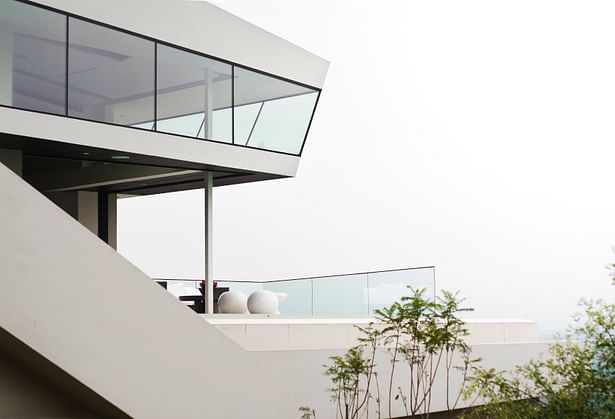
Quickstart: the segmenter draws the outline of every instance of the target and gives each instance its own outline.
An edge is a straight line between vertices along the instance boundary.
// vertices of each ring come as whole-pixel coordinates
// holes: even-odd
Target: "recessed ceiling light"
[[[82,154],[85,156],[89,156],[91,154],[88,152],[83,152]]]
[[[115,155],[111,156],[111,159],[116,160],[125,160],[130,159],[130,156],[122,155]]]

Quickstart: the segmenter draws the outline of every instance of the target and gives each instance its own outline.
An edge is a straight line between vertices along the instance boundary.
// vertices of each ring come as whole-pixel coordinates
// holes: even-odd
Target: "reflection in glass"
[[[235,67],[234,105],[235,119],[235,143],[263,149],[285,152],[293,154],[300,153],[318,95],[317,91],[292,83],[287,82],[246,69]]]
[[[158,131],[232,143],[232,129],[230,111],[232,104],[232,66],[227,64],[178,49],[159,44],[157,56],[158,62],[157,98],[158,102],[157,113],[158,120],[157,127]]]
[[[66,16],[12,0],[1,0],[0,5],[0,104],[38,111],[65,115],[65,94],[66,64],[65,58],[66,48]]]
[[[154,120],[154,42],[74,18],[69,18],[69,44],[68,111],[70,116],[123,125],[135,125]]]

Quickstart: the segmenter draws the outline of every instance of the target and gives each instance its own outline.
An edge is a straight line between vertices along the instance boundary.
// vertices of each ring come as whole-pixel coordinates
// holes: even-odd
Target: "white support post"
[[[213,89],[213,76],[211,71],[205,70],[204,78],[205,84],[204,107],[204,124],[203,131],[205,139],[212,139],[213,123],[213,106],[214,102]]]
[[[210,172],[205,172],[204,206],[205,226],[204,230],[205,252],[204,258],[205,266],[205,277],[204,298],[205,314],[211,314],[214,312],[213,289],[213,204],[212,200],[213,192],[213,174]]]

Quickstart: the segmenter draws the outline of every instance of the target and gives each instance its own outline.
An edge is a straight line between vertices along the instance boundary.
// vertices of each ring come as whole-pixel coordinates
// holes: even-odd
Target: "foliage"
[[[316,419],[316,414],[315,410],[305,406],[301,406],[300,408],[299,406],[299,412],[303,413],[302,414],[300,418],[301,419]]]
[[[610,271],[609,275],[611,276],[612,280],[612,284],[615,285],[615,263],[609,263],[611,264],[607,264],[606,267]],[[613,252],[615,252],[615,246],[613,246],[612,249]]]
[[[340,417],[347,418],[356,418],[365,404],[368,397],[368,393],[360,388],[360,383],[363,378],[370,378],[372,366],[364,357],[362,348],[356,347],[350,349],[345,355],[332,357],[332,364],[326,367],[325,374],[330,377],[333,386],[330,390],[331,395],[337,406],[337,413]]]
[[[468,398],[481,399],[488,403],[474,408],[464,417],[497,418],[513,419],[518,418],[568,418],[572,419],[595,418],[615,418],[615,304],[599,301],[582,301],[583,313],[575,316],[575,323],[564,338],[550,345],[547,358],[543,360],[533,360],[522,366],[517,367],[513,373],[497,372],[493,369],[473,368],[470,382],[464,394]]]
[[[470,349],[463,339],[469,333],[457,314],[472,310],[461,306],[463,302],[456,293],[444,292],[435,300],[427,297],[424,289],[410,289],[411,293],[392,305],[375,311],[376,322],[360,329],[361,335],[357,346],[348,350],[345,355],[332,357],[330,365],[325,365],[325,374],[329,376],[333,385],[330,390],[332,399],[336,404],[336,418],[353,419],[367,416],[370,400],[375,400],[379,418],[382,413],[379,381],[375,369],[376,353],[381,350],[388,354],[390,368],[386,390],[387,396],[386,403],[388,416],[392,416],[394,400],[401,401],[408,416],[429,417],[433,384],[438,371],[444,369],[446,384],[446,399],[449,412],[455,409],[462,393],[449,395],[452,369],[460,369],[465,383],[469,369],[476,360],[470,360]],[[399,363],[404,363],[409,372],[405,390],[400,387],[393,388],[396,370]],[[454,366],[455,357],[462,355],[462,366]]]

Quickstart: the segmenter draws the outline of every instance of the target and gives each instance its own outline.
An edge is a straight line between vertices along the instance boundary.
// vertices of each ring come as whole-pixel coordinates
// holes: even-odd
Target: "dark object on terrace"
[[[194,310],[197,313],[204,314],[204,299],[203,295],[195,295],[193,296],[180,296],[179,300],[183,302],[189,302],[188,306]],[[217,302],[220,296],[225,292],[229,291],[229,287],[215,287],[213,291],[214,313],[218,313],[218,306]],[[203,292],[203,288],[200,286],[201,293]]]

